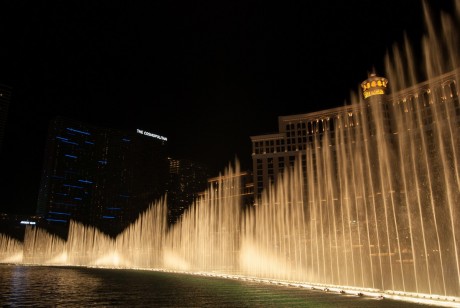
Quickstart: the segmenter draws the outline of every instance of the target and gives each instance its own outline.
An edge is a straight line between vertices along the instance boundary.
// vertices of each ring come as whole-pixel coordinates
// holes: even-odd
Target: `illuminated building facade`
[[[449,108],[456,118],[460,120],[460,106],[458,102],[457,78],[460,71],[457,70],[392,94],[387,93],[388,80],[372,74],[361,85],[362,94],[364,99],[362,103],[349,105],[311,113],[285,116],[278,117],[279,133],[251,136],[252,148],[254,191],[256,203],[265,188],[276,181],[285,169],[294,166],[295,159],[300,159],[304,170],[306,170],[306,159],[305,150],[313,145],[316,140],[320,140],[326,131],[332,140],[336,134],[358,126],[360,120],[365,114],[371,136],[376,124],[372,115],[373,110],[380,110],[383,128],[388,138],[398,133],[395,123],[396,121],[390,117],[389,108],[400,108],[406,113],[419,114],[427,130],[433,122],[433,101],[441,103],[451,103]],[[441,111],[440,115],[448,119],[447,111]],[[380,108],[369,108],[377,104]],[[304,176],[308,176],[308,169]],[[332,141],[330,146],[334,146]]]
[[[168,220],[169,224],[174,224],[189,206],[191,206],[197,197],[199,192],[203,191],[206,187],[209,174],[207,167],[200,163],[185,159],[177,159],[169,158],[169,178],[167,195],[168,215]]]
[[[166,138],[161,136],[140,130],[134,131],[126,131],[95,127],[87,124],[59,117],[50,124],[45,154],[44,165],[36,213],[44,217],[50,228],[66,229],[70,220],[94,226],[111,235],[116,235],[137,218],[139,214],[153,202],[165,194],[168,171],[168,163],[166,153]]]
[[[2,85],[0,85],[0,152],[2,148],[3,139],[6,126],[7,118],[8,114],[8,110],[11,98],[11,90],[8,86]]]

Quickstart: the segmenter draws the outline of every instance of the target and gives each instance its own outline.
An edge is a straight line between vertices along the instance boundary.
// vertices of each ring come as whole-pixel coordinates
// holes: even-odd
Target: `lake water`
[[[334,293],[295,287],[281,286],[255,282],[172,273],[151,271],[66,267],[0,265],[0,305],[12,307],[32,306],[37,307],[87,307],[91,306],[114,307],[426,307],[428,306],[395,301],[390,299],[378,300],[373,298],[342,295]]]

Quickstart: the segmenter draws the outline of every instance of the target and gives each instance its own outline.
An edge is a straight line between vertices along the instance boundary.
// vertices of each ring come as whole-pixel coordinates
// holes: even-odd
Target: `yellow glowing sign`
[[[388,81],[387,79],[382,77],[378,77],[374,74],[371,74],[368,79],[362,82],[361,85],[363,91],[363,95],[365,99],[376,95],[385,95],[385,92],[387,87]]]
[[[371,89],[373,90],[364,91],[364,98],[366,98],[376,95],[381,95],[385,94],[383,89]]]

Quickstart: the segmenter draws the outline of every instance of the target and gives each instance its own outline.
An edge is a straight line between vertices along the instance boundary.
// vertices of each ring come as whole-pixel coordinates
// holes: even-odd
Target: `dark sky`
[[[60,115],[99,126],[126,129],[140,128],[168,137],[172,156],[204,162],[217,173],[238,156],[245,170],[251,167],[250,135],[277,132],[277,116],[311,112],[342,105],[374,66],[381,73],[384,56],[394,43],[400,44],[406,31],[412,42],[419,42],[424,29],[422,2],[418,0],[361,1],[216,1],[80,1],[45,1],[1,0],[0,5],[0,82],[14,87],[3,150],[0,156],[0,212],[34,213],[42,166],[45,141],[49,120]],[[438,15],[440,9],[452,11],[453,1],[426,1]]]

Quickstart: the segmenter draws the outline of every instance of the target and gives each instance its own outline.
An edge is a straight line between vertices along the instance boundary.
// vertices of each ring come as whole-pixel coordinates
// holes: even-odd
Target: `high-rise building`
[[[206,166],[197,162],[185,159],[177,159],[169,158],[169,176],[167,200],[168,208],[168,220],[169,224],[175,223],[188,207],[192,205],[199,193],[203,191],[207,186],[207,180],[209,176],[209,172]]]
[[[0,152],[2,148],[3,139],[6,125],[8,113],[9,104],[11,99],[11,88],[7,86],[3,85],[0,84]]]
[[[44,165],[38,202],[37,213],[43,216],[48,223],[50,228],[61,225],[65,229],[71,220],[94,226],[113,236],[120,232],[138,217],[150,204],[164,195],[168,176],[168,163],[166,153],[166,138],[143,130],[126,131],[97,127],[80,122],[58,117],[50,124],[45,154]]]
[[[282,116],[278,118],[279,133],[251,136],[252,148],[254,191],[256,203],[265,188],[276,181],[285,169],[294,166],[295,160],[300,160],[302,168],[308,170],[306,151],[324,146],[323,137],[327,135],[329,139],[334,139],[337,134],[343,133],[341,140],[352,143],[359,134],[350,134],[346,132],[362,126],[361,122],[365,122],[370,135],[374,134],[377,117],[381,116],[382,131],[390,138],[399,134],[396,119],[392,119],[389,112],[391,108],[401,110],[405,113],[416,113],[413,117],[419,116],[427,130],[437,120],[433,118],[434,110],[443,110],[436,113],[446,121],[451,117],[460,118],[460,107],[458,100],[457,78],[459,71],[457,70],[392,94],[387,93],[387,79],[372,74],[361,85],[364,102],[306,114]],[[310,169],[311,173],[306,172],[304,176],[317,176]],[[321,151],[309,156],[314,160],[316,155],[321,155]],[[330,140],[328,146],[335,147],[334,140]],[[438,107],[447,102],[451,104],[443,107]],[[370,147],[378,147],[375,142]],[[377,111],[381,115],[372,115]],[[447,115],[449,111],[455,114]]]

